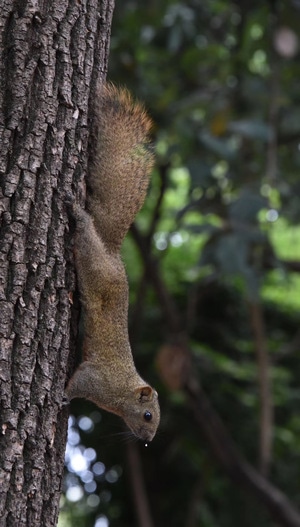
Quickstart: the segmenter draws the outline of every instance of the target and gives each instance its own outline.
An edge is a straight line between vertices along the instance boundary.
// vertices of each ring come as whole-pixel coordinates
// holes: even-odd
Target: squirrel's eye
[[[144,418],[146,421],[150,421],[152,419],[152,415],[151,412],[147,411],[144,413]]]

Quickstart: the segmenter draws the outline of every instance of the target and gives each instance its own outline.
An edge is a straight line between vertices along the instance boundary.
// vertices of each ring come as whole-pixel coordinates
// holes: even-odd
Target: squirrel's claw
[[[67,395],[66,393],[65,393],[62,400],[61,404],[61,408],[64,408],[70,404],[70,400]]]

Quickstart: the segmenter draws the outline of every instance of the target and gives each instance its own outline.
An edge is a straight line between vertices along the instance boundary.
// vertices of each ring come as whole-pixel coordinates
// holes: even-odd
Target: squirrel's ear
[[[142,402],[145,402],[153,400],[154,397],[157,396],[157,392],[150,387],[152,386],[146,385],[145,386],[138,388],[136,391],[137,398]]]

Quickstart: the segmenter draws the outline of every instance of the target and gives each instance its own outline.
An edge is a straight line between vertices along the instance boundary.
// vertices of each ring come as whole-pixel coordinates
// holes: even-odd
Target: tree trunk
[[[1,424],[0,447],[0,526],[15,527],[46,527],[56,525],[63,468],[68,411],[62,404],[68,364],[72,295],[75,281],[68,221],[64,200],[67,193],[81,194],[87,165],[88,119],[89,100],[93,98],[96,82],[106,74],[113,0],[2,0],[0,14],[0,242],[0,416]]]

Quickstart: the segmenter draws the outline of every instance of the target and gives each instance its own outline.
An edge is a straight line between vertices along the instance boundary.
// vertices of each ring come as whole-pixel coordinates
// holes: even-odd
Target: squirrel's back
[[[99,88],[94,105],[94,112],[95,116],[92,128],[91,140],[92,144],[92,156],[90,160],[87,193],[88,209],[94,220],[96,229],[107,247],[111,251],[118,251],[125,236],[136,214],[140,209],[144,201],[149,181],[149,175],[153,166],[154,157],[151,148],[149,134],[152,123],[143,106],[138,102],[134,101],[127,89],[117,87],[111,84],[104,84]]]

